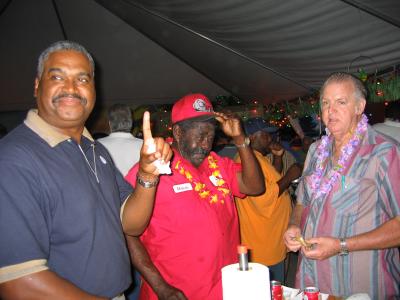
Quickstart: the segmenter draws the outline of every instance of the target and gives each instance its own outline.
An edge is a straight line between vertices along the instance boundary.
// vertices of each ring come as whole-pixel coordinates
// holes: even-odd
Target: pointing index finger
[[[143,123],[142,127],[143,133],[143,139],[145,144],[148,145],[148,144],[153,142],[153,139],[151,131],[150,118],[150,113],[147,111],[146,111],[143,116]]]

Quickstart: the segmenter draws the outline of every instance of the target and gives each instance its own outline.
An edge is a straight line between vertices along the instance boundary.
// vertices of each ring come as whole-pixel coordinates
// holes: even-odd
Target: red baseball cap
[[[205,95],[197,93],[198,94],[189,94],[185,96],[180,99],[173,105],[172,110],[171,121],[172,119],[172,124],[189,119],[195,118],[201,121],[207,120],[215,117],[213,112],[213,108],[211,103]]]

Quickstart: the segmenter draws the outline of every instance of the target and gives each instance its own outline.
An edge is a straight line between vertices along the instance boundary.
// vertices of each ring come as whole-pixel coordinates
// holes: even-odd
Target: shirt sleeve
[[[138,163],[131,168],[123,180],[128,184],[131,190],[135,188],[136,184],[136,175],[139,165]],[[123,201],[120,212],[120,218],[122,221],[123,210],[124,212],[126,201],[128,197],[126,197]]]
[[[0,164],[1,173],[0,182],[0,283],[21,277],[29,274],[47,269],[47,260],[49,252],[49,231],[51,224],[51,209],[49,204],[44,201],[45,196],[41,194],[41,185],[36,174],[34,174],[20,163],[10,163],[3,160]]]
[[[116,171],[116,181],[119,189],[120,197],[121,204],[123,204],[129,196],[129,195],[133,193],[134,189],[132,185],[128,184],[130,183],[126,181],[121,173],[117,170]]]

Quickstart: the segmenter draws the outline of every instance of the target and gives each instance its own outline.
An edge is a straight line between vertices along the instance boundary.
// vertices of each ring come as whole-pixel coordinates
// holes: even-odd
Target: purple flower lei
[[[317,198],[328,193],[340,177],[354,151],[358,146],[363,136],[367,129],[368,120],[365,114],[363,114],[354,134],[347,144],[342,148],[340,156],[337,163],[333,168],[333,174],[328,178],[322,178],[324,168],[323,164],[329,155],[329,147],[332,142],[332,137],[329,133],[321,138],[321,141],[317,149],[317,161],[315,170],[311,176],[311,189],[312,189],[314,198]]]

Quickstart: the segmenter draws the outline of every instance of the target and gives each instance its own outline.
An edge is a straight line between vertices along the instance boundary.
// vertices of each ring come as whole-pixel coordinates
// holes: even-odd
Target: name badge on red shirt
[[[212,182],[214,186],[218,186],[218,180],[215,176],[211,175],[212,176],[209,176],[210,181]]]
[[[175,185],[174,184],[173,189],[175,193],[178,193],[191,190],[193,189],[191,184],[189,183],[183,183],[185,184],[181,184]]]

